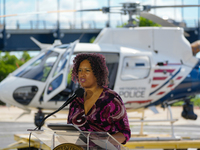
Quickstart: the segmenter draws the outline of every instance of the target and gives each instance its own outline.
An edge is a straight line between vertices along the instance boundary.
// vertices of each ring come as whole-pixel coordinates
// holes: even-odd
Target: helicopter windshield
[[[50,51],[48,51],[42,55],[36,60],[28,66],[25,68],[20,72],[15,75],[15,76],[25,78],[31,79],[39,81],[45,82],[58,57],[59,53],[48,50]]]
[[[67,62],[69,58],[70,51],[66,51],[61,57],[61,59],[59,61],[58,65],[57,65],[55,70],[53,74],[53,77],[60,73],[65,67]],[[48,92],[47,93],[49,94],[60,86],[62,82],[63,78],[63,74],[61,74],[53,80],[50,84],[48,88]]]
[[[57,75],[61,70],[63,70],[66,64],[68,59],[69,59],[69,55],[70,51],[66,51],[62,56],[56,68],[54,74],[53,72],[53,77]]]

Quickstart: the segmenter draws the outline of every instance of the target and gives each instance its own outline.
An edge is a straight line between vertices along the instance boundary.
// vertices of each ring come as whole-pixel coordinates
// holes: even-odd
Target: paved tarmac
[[[13,143],[17,141],[14,140],[14,134],[18,134],[29,133],[26,129],[33,129],[35,128],[34,121],[34,113],[38,110],[34,110],[30,113],[32,114],[25,115],[20,118],[16,120],[17,117],[24,111],[16,107],[12,107],[0,106],[0,148],[4,148]],[[185,120],[185,119],[181,117],[182,107],[172,107],[173,117],[174,119],[178,119],[179,120],[174,123],[174,131],[176,136],[187,137],[196,138],[200,138],[200,111],[199,107],[194,107],[194,111],[199,117],[197,120]],[[146,122],[148,123],[144,123],[144,133],[147,134],[156,134],[154,135],[163,134],[170,134],[171,132],[170,122],[158,122],[150,123]],[[145,110],[145,119],[163,119],[167,118],[167,109],[163,110],[162,108],[158,107],[157,108],[160,114],[155,114],[149,110]],[[65,112],[63,113],[57,113],[56,116],[47,119],[46,123],[55,122],[66,122],[67,118],[67,113]],[[131,122],[130,124],[132,133],[137,134],[139,133],[140,129],[140,123],[135,123]],[[141,113],[131,112],[127,114],[130,118],[135,117],[140,117]]]

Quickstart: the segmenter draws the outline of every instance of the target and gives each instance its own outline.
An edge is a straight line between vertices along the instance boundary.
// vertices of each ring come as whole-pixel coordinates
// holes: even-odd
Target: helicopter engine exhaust
[[[197,115],[194,113],[193,108],[193,104],[190,103],[190,101],[186,101],[184,105],[183,104],[183,109],[182,114],[181,114],[183,118],[187,119],[196,120],[197,119]]]

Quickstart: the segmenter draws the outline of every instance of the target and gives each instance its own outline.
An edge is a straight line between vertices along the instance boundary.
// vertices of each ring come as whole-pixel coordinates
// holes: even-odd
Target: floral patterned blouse
[[[128,119],[125,107],[119,95],[114,91],[110,89],[104,87],[103,91],[98,99],[92,107],[88,112],[86,116],[85,114],[84,107],[84,99],[82,98],[77,98],[71,102],[69,110],[68,119],[68,124],[73,124],[77,126],[83,131],[88,131],[107,132],[113,134],[119,132],[120,132],[124,135],[126,139],[124,143],[121,144],[125,144],[129,139],[131,135],[130,130]]]

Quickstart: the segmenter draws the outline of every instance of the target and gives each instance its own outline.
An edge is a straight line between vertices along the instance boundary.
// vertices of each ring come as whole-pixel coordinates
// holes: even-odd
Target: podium
[[[60,149],[69,150],[95,150],[125,150],[129,149],[125,147],[112,137],[109,133],[105,132],[90,132],[86,131],[70,130],[53,130],[49,128],[44,128],[43,130],[33,131],[30,132],[43,143],[50,147],[51,150],[62,150]]]

